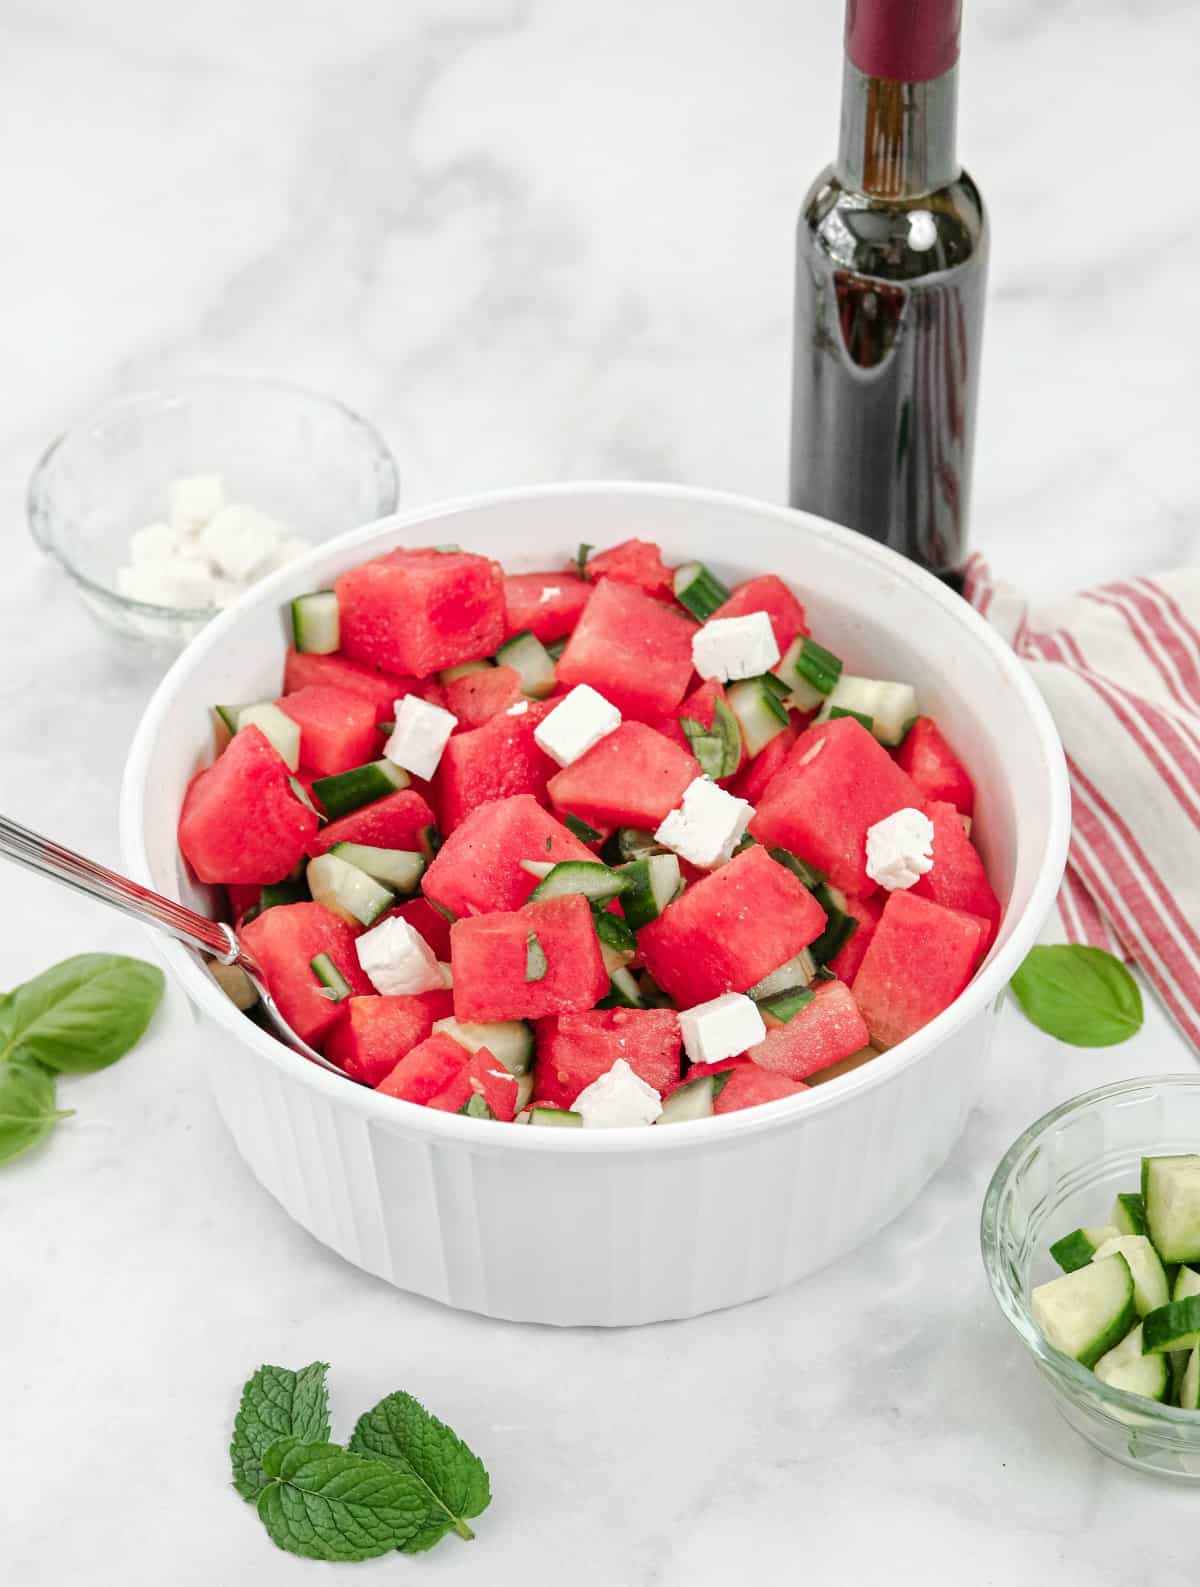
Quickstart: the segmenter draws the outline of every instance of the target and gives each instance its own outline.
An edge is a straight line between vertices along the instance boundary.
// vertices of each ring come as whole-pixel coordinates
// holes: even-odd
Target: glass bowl
[[[1095,1375],[1047,1343],[1033,1321],[1029,1304],[1031,1288],[1060,1273],[1047,1251],[1050,1242],[1080,1226],[1104,1223],[1117,1191],[1138,1189],[1142,1156],[1196,1152],[1200,1147],[1200,1077],[1170,1075],[1115,1083],[1084,1094],[1047,1113],[1020,1136],[998,1165],[985,1198],[981,1230],[983,1258],[996,1299],[1054,1393],[1058,1410],[1074,1429],[1103,1453],[1140,1471],[1200,1481],[1200,1413],[1159,1404],[1102,1383]]]
[[[117,588],[117,570],[127,561],[130,532],[165,516],[167,485],[178,476],[222,474],[228,500],[245,502],[285,524],[290,531],[315,543],[394,512],[400,495],[396,465],[381,435],[361,417],[332,398],[267,378],[213,375],[190,378],[173,387],[120,400],[67,431],[49,447],[35,468],[28,491],[28,517],[35,541],[65,567],[89,611],[104,624],[132,638],[171,649],[188,642],[216,610],[150,604],[124,596]]]

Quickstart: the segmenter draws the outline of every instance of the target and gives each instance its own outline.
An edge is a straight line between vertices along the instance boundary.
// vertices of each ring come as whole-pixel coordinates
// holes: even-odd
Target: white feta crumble
[[[185,550],[181,535],[166,522],[157,521],[148,524],[132,533],[129,540],[130,562],[135,566],[168,562],[182,555],[191,555],[190,550]]]
[[[519,700],[504,710],[505,716],[515,717],[525,714],[529,708],[529,700]]]
[[[608,1071],[581,1091],[573,1103],[573,1111],[580,1114],[585,1128],[608,1128],[653,1124],[663,1111],[660,1094],[632,1070],[626,1060],[619,1057]]]
[[[866,872],[871,879],[890,892],[909,888],[933,867],[934,826],[928,817],[918,809],[908,807],[899,810],[871,826],[866,833]]]
[[[225,585],[213,573],[207,562],[190,556],[183,556],[170,561],[144,562],[120,569],[117,576],[117,591],[128,598],[148,604],[200,610],[215,605]]]
[[[751,998],[742,993],[729,992],[679,1013],[681,1035],[687,1056],[694,1063],[711,1063],[738,1056],[765,1039],[766,1028],[758,1008]]]
[[[222,574],[239,582],[250,581],[264,571],[284,538],[283,527],[269,516],[243,504],[232,504],[225,507],[210,520],[199,534],[197,543]]]
[[[728,861],[754,813],[754,807],[747,801],[736,797],[703,776],[693,780],[685,791],[682,804],[667,815],[654,834],[656,840],[693,864],[702,867],[712,867]]]
[[[380,995],[413,995],[443,988],[442,970],[432,950],[421,935],[402,917],[392,915],[357,938],[355,945],[360,966]]]
[[[733,681],[758,676],[771,670],[779,662],[780,654],[768,614],[759,610],[739,617],[711,619],[694,633],[692,640],[693,663],[698,674],[705,680]]]
[[[189,535],[199,532],[226,504],[225,482],[220,474],[210,473],[176,478],[168,487],[168,513],[171,527],[178,533]]]
[[[457,718],[453,713],[411,694],[395,702],[395,725],[384,750],[385,757],[411,774],[427,780],[434,775],[447,742],[457,724]]]
[[[551,600],[560,596],[562,592],[560,586],[545,586],[541,591],[538,598],[538,604],[544,604]]]
[[[622,724],[621,712],[597,691],[585,683],[573,688],[534,729],[534,742],[562,768],[578,759]]]

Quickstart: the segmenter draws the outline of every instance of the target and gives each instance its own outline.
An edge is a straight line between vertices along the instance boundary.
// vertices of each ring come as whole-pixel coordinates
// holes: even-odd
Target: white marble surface
[[[100,397],[198,367],[258,367],[336,390],[377,418],[398,451],[410,502],[497,484],[565,476],[656,475],[779,497],[784,481],[791,226],[805,183],[833,145],[838,79],[839,0],[615,1],[381,0],[212,0],[204,7],[9,0],[0,13],[6,188],[0,219],[0,500],[7,546],[0,592],[0,807],[113,860],[118,772],[153,672],[93,629],[24,535],[22,485],[47,436]],[[1099,1054],[1062,1049],[1007,1012],[986,1098],[952,1160],[920,1202],[852,1263],[740,1312],[622,1334],[560,1333],[490,1323],[405,1297],[339,1262],[291,1225],[249,1178],[213,1112],[185,1012],[173,994],[144,1048],[105,1075],[62,1087],[78,1114],[46,1149],[0,1172],[0,1356],[7,1380],[0,1448],[0,1576],[14,1587],[293,1584],[322,1572],[274,1551],[226,1485],[225,1447],[238,1384],[260,1360],[331,1359],[337,1424],[395,1385],[414,1390],[472,1440],[491,1466],[497,1497],[470,1549],[451,1540],[429,1559],[362,1566],[363,1578],[681,1587],[734,1580],[1107,1587],[1195,1580],[1195,1495],[1107,1464],[1063,1425],[989,1296],[977,1254],[977,1210],[990,1169],[1016,1132],[1049,1104],[1101,1080],[1193,1064],[1156,1009],[1130,1045]],[[1191,556],[1198,523],[1192,451],[1200,325],[1189,307],[1200,227],[1194,83],[1200,16],[1180,0],[967,0],[962,145],[991,202],[995,245],[976,489],[976,535],[1003,571],[1044,589]],[[7,984],[72,950],[143,947],[136,931],[24,874],[6,871],[0,951]]]

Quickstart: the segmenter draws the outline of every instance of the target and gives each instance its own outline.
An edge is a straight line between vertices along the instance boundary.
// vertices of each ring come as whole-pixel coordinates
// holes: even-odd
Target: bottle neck
[[[943,187],[957,179],[961,171],[956,152],[957,67],[924,82],[904,82],[864,75],[847,58],[844,71],[839,150],[835,170],[843,186],[874,198],[913,199]]]

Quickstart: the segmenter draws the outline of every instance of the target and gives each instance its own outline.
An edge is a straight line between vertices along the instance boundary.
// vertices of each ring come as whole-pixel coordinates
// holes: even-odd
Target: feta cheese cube
[[[152,522],[131,533],[129,541],[129,555],[133,566],[167,562],[184,553],[179,534],[167,522]]]
[[[766,1028],[758,1008],[751,998],[742,993],[728,992],[679,1014],[681,1035],[687,1056],[694,1063],[711,1063],[738,1056],[765,1039]]]
[[[457,718],[450,712],[412,694],[395,702],[395,725],[384,750],[385,757],[412,774],[427,780],[434,775],[447,742],[457,723]]]
[[[219,573],[235,581],[248,582],[266,571],[285,536],[284,528],[277,521],[249,506],[235,503],[222,508],[203,528],[198,539],[199,547],[214,563]]]
[[[392,915],[357,938],[355,945],[360,966],[380,995],[414,995],[442,988],[444,983],[441,968],[432,950],[418,931],[402,917]]]
[[[754,813],[753,806],[747,801],[736,797],[704,777],[699,777],[689,784],[679,807],[669,813],[654,834],[657,841],[693,864],[702,867],[712,867],[728,861]]]
[[[168,511],[171,527],[185,536],[197,534],[225,506],[226,498],[223,478],[218,474],[205,474],[177,478],[168,487]]]
[[[505,709],[504,715],[511,717],[516,717],[527,713],[529,706],[529,700],[520,700]]]
[[[573,1110],[580,1114],[585,1128],[609,1128],[652,1124],[663,1113],[660,1093],[638,1076],[624,1059],[617,1059],[609,1070],[581,1091],[573,1103]]]
[[[275,571],[304,556],[312,549],[312,542],[302,536],[288,535],[281,540],[270,560],[269,571]]]
[[[934,825],[922,811],[907,806],[869,827],[866,836],[866,870],[869,877],[890,892],[909,888],[933,867]]]
[[[596,690],[585,684],[574,687],[536,727],[534,733],[535,743],[562,768],[579,758],[620,725],[622,720],[620,711]]]
[[[195,558],[178,558],[169,562],[149,562],[121,568],[117,576],[117,590],[129,599],[156,606],[192,609],[203,609],[216,605],[220,582],[214,578],[207,563]]]
[[[705,680],[733,681],[758,676],[771,670],[779,662],[780,654],[769,617],[765,612],[758,611],[734,618],[712,619],[695,632],[692,639],[693,663],[698,674]]]

